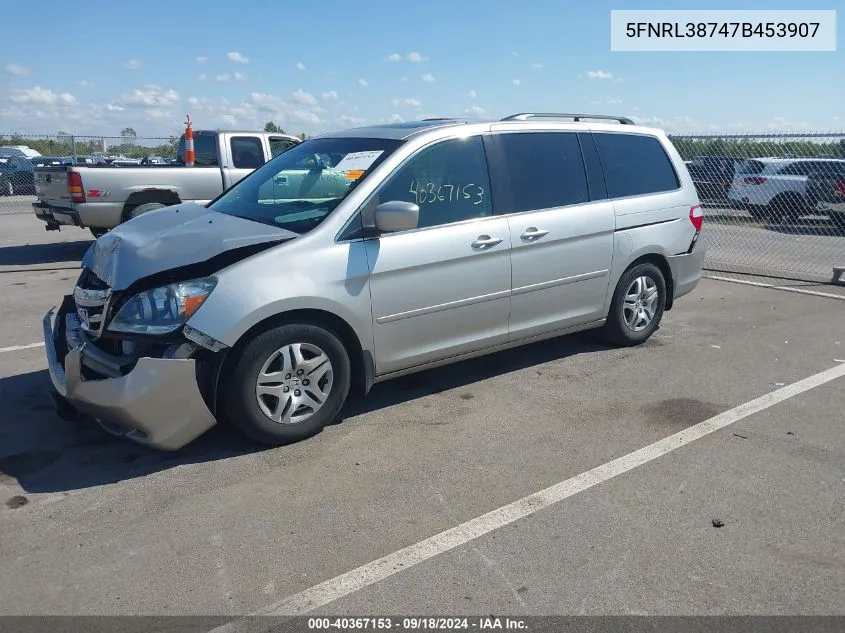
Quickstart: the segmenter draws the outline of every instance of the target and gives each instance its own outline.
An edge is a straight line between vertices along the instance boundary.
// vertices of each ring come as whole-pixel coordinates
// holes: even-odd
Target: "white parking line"
[[[38,343],[34,343],[23,345],[13,346],[0,348],[0,353],[17,351],[22,350],[40,347],[44,346],[44,342],[40,342]]]
[[[766,283],[735,279],[719,276],[708,276],[709,279],[754,286],[804,294],[836,299],[841,300],[845,300],[845,295],[839,295],[832,293],[808,290],[801,288],[774,285]]]
[[[407,569],[516,521],[534,514],[559,502],[658,458],[765,409],[845,375],[845,364],[841,364],[764,395],[658,441],[650,445],[575,476],[421,541],[302,591],[257,611],[250,615],[283,616],[300,615],[319,608]],[[235,620],[213,630],[218,633],[238,630],[244,619]]]

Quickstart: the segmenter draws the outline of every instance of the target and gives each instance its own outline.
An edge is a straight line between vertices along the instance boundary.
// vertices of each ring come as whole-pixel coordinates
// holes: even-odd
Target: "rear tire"
[[[658,267],[650,263],[644,263],[631,268],[623,274],[615,289],[609,313],[602,331],[603,337],[610,343],[623,346],[639,345],[647,340],[657,328],[663,315],[666,303],[666,284],[664,276]]]
[[[133,219],[147,212],[166,207],[164,204],[152,202],[153,203],[145,203],[134,207],[126,211],[125,216],[126,221]]]
[[[766,215],[773,224],[796,223],[804,211],[804,201],[802,197],[796,194],[780,194],[773,199],[767,206]]]
[[[318,433],[335,419],[347,398],[351,381],[351,365],[348,353],[337,335],[324,328],[306,324],[290,324],[272,328],[258,334],[238,352],[231,370],[225,378],[222,409],[227,420],[246,435],[259,442],[271,445],[282,445],[302,440]]]

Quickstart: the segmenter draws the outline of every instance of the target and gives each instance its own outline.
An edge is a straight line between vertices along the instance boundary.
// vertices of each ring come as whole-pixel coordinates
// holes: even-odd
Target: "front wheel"
[[[663,275],[658,267],[650,263],[643,263],[629,270],[622,276],[615,289],[609,313],[603,329],[604,337],[611,343],[624,346],[638,345],[646,341],[657,328],[664,312],[666,301],[666,283]]]
[[[254,440],[271,445],[281,445],[301,440],[316,434],[336,418],[348,395],[351,379],[351,363],[345,347],[333,332],[318,326],[303,324],[291,324],[273,328],[259,334],[245,345],[238,354],[224,389],[223,407],[227,420]]]

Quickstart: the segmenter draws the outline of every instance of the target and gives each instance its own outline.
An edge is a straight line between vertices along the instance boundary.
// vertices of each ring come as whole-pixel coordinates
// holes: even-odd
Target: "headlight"
[[[160,287],[137,294],[124,304],[107,327],[108,331],[145,334],[165,334],[175,331],[189,319],[203,303],[217,284],[216,278],[204,278]]]

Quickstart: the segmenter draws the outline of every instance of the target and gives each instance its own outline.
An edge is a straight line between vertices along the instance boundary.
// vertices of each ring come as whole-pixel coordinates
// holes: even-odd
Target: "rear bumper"
[[[66,208],[55,207],[45,203],[37,202],[32,204],[34,214],[39,219],[51,225],[60,224],[58,225],[81,226],[78,215],[74,210]]]
[[[674,290],[673,299],[681,297],[693,291],[701,280],[706,249],[700,237],[691,252],[667,257],[672,274]]]
[[[68,310],[73,304],[72,296],[67,296],[59,309],[52,309],[43,317],[43,333],[50,377],[54,388],[64,402],[80,413],[93,417],[109,432],[159,450],[178,450],[211,428],[217,422],[202,397],[198,386],[195,359],[165,359],[141,357],[127,374],[116,378],[84,379],[82,368],[86,345],[71,337],[65,338],[65,328],[58,325],[65,322]]]

